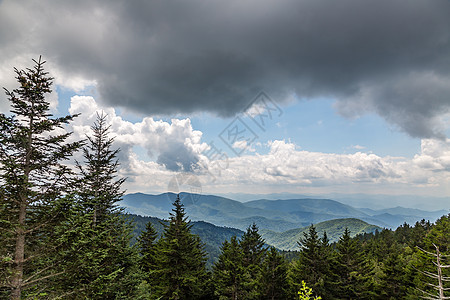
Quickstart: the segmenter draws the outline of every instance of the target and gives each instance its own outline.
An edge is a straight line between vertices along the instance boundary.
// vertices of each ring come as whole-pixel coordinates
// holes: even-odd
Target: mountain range
[[[238,229],[218,226],[202,221],[192,221],[191,233],[198,235],[205,245],[205,249],[208,254],[208,266],[217,260],[220,254],[220,248],[225,240],[229,240],[233,236],[240,238],[245,232]],[[322,222],[315,225],[317,231],[321,237],[325,230],[329,238],[330,242],[337,242],[347,227],[350,231],[352,236],[366,232],[373,232],[382,228],[368,224],[366,222],[356,219],[338,219],[334,220]],[[280,250],[291,251],[299,250],[298,241],[304,237],[303,233],[309,230],[309,226],[301,228],[293,229],[281,233],[263,229],[259,231],[268,246],[273,246]],[[134,237],[139,236],[149,221],[152,224],[158,234],[158,238],[164,233],[164,224],[168,224],[166,220],[161,219],[154,217],[147,217],[136,215],[126,215],[132,219],[135,225],[133,233]]]
[[[384,228],[395,228],[405,222],[412,224],[422,219],[433,221],[449,212],[444,210],[431,212],[422,210],[400,207],[378,210],[367,208],[357,208],[329,199],[314,199],[310,198],[300,199],[273,200],[261,199],[242,202],[219,196],[187,193],[179,193],[187,215],[192,222],[192,233],[197,234],[205,244],[205,249],[208,254],[208,265],[212,263],[218,258],[222,242],[234,236],[240,237],[249,226],[254,223],[258,226],[261,235],[267,244],[286,251],[298,250],[298,243],[304,236],[311,224],[315,224],[316,229],[320,236],[326,232],[330,242],[336,242],[347,227],[350,231],[352,236],[362,233],[369,233]],[[170,193],[155,195],[139,193],[125,195],[119,205],[125,208],[126,213],[131,214],[136,224],[134,234],[138,236],[147,222],[151,222],[160,235],[164,230],[163,224],[168,217],[178,194]]]
[[[180,193],[180,197],[185,207],[186,213],[192,221],[203,221],[219,226],[231,227],[244,230],[252,223],[256,223],[261,230],[268,230],[279,233],[294,229],[303,228],[312,224],[338,219],[355,218],[374,225],[387,228],[394,228],[406,222],[412,224],[422,219],[433,221],[449,212],[444,210],[436,211],[428,211],[399,207],[377,210],[366,208],[357,208],[329,199],[300,199],[270,200],[264,199],[242,202],[219,196],[187,193]],[[151,216],[163,219],[167,218],[176,197],[175,193],[165,193],[157,195],[136,193],[125,195],[119,205],[125,208],[128,213],[145,216]]]

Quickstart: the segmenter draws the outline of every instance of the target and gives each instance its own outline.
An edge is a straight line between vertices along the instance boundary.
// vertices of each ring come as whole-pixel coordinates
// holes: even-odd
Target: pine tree
[[[191,233],[191,225],[186,215],[182,204],[178,195],[171,213],[168,225],[164,224],[165,228],[163,237],[159,240],[158,247],[159,251],[158,260],[158,269],[156,286],[158,295],[165,299],[198,299],[204,296],[208,282],[208,275],[206,271],[206,254],[204,251],[204,246],[201,242],[199,237]]]
[[[378,299],[401,299],[405,296],[406,290],[406,283],[404,279],[405,275],[405,266],[404,264],[405,262],[400,253],[400,251],[392,247],[390,253],[385,259],[381,267],[382,277],[381,288],[377,293]]]
[[[97,119],[92,128],[93,136],[87,136],[89,142],[83,149],[85,164],[77,163],[81,175],[79,181],[77,197],[77,205],[72,207],[70,220],[60,230],[59,239],[62,244],[67,245],[68,249],[61,255],[60,260],[64,262],[64,267],[69,271],[58,284],[62,291],[74,296],[95,299],[115,298],[122,294],[130,298],[137,283],[137,249],[130,246],[132,227],[131,223],[121,214],[116,202],[120,200],[123,194],[121,186],[125,179],[116,179],[118,163],[117,156],[119,150],[112,150],[113,139],[107,137],[109,128],[106,124],[106,115],[98,114]]]
[[[330,246],[328,237],[326,232],[324,231],[322,237],[320,241],[320,255],[322,258],[319,264],[319,268],[321,275],[323,279],[323,285],[319,289],[318,293],[325,299],[333,299],[332,294],[333,296],[333,290],[336,290],[336,283],[338,280],[336,275],[333,271],[333,265],[335,265],[334,254],[334,249]]]
[[[145,281],[140,284],[145,287],[145,294],[147,298],[149,298],[156,293],[155,292],[154,283],[157,282],[158,266],[158,251],[159,251],[157,242],[158,234],[154,228],[151,222],[148,222],[145,229],[138,238],[138,246],[140,250],[140,254],[139,263],[140,269],[143,274],[142,276]]]
[[[254,299],[258,298],[261,290],[261,285],[260,287],[262,273],[261,271],[262,263],[265,257],[267,250],[265,246],[265,243],[258,231],[257,224],[253,223],[242,236],[240,242],[240,246],[242,250],[242,264],[246,273],[246,278],[250,279],[243,282],[245,292],[245,299]]]
[[[43,68],[45,63],[40,56],[32,69],[15,70],[20,87],[11,91],[5,90],[12,107],[12,116],[0,115],[0,185],[1,189],[0,210],[0,229],[2,233],[0,237],[0,260],[3,277],[0,283],[9,287],[11,299],[19,299],[26,293],[45,291],[44,284],[47,279],[54,277],[61,272],[55,262],[48,258],[59,247],[54,242],[54,227],[64,219],[66,189],[71,186],[70,177],[71,171],[61,163],[70,157],[82,145],[78,142],[66,143],[70,133],[58,133],[74,116],[55,118],[49,113],[49,103],[44,97],[51,92],[52,79]]]
[[[245,269],[242,263],[243,259],[243,252],[235,235],[230,240],[223,242],[220,255],[217,262],[213,265],[213,281],[215,284],[215,294],[221,298],[226,298],[235,300],[238,299],[244,299],[244,281],[247,281]]]
[[[262,269],[261,288],[261,298],[274,300],[279,299],[284,299],[288,298],[289,286],[287,280],[288,265],[286,261],[283,256],[279,254],[277,250],[273,247],[271,247],[266,256],[264,260]]]
[[[258,231],[259,231],[258,226],[254,223],[248,227],[246,231],[242,236],[240,241],[240,245],[242,249],[243,253],[243,265],[246,267],[254,265],[260,265],[264,258],[266,252],[265,243]]]
[[[328,239],[325,233],[323,239],[320,239],[314,225],[310,225],[308,233],[304,232],[304,238],[297,242],[300,249],[300,251],[298,260],[294,262],[289,277],[290,277],[291,289],[292,293],[296,294],[300,288],[300,283],[304,280],[318,295],[322,295],[326,293],[327,274],[329,273],[328,269],[331,258],[331,254],[329,250]]]
[[[118,149],[112,150],[114,139],[108,137],[110,126],[107,126],[106,121],[107,116],[102,111],[101,115],[97,113],[97,120],[91,128],[93,135],[91,136],[87,135],[88,142],[87,146],[83,147],[83,156],[85,160],[84,165],[77,162],[77,166],[80,171],[82,179],[78,193],[81,198],[81,202],[87,212],[92,212],[94,226],[104,218],[118,211],[117,202],[120,201],[125,192],[120,189],[126,178],[116,179],[119,163],[117,156],[120,150]]]
[[[55,294],[63,295],[65,299],[110,299],[131,298],[141,278],[141,275],[137,266],[138,254],[135,248],[130,246],[131,236],[130,222],[120,215],[114,215],[93,227],[91,214],[84,214],[82,210],[73,211],[67,224],[58,228],[59,242],[66,246],[65,251],[56,256],[66,272],[52,284],[56,287]]]
[[[362,250],[362,246],[358,239],[351,239],[349,228],[345,228],[344,234],[340,238],[336,246],[336,250],[335,261],[336,261],[334,273],[337,275],[339,279],[337,292],[334,296],[339,299],[372,299],[370,294],[371,288],[367,286],[368,282],[368,275],[369,271],[366,268],[366,263],[364,259],[364,254]]]
[[[152,277],[150,273],[156,271],[157,257],[157,251],[156,242],[158,235],[151,222],[146,223],[146,229],[141,234],[138,239],[138,243],[140,250],[141,257],[140,262],[140,266],[144,273],[148,276],[147,279],[148,281]]]

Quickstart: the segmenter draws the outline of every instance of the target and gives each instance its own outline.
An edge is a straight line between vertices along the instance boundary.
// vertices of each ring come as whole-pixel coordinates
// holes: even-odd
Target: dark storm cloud
[[[0,14],[10,17],[0,19],[0,42],[5,52],[4,59],[16,55],[18,47],[23,52],[27,45],[57,63],[62,71],[97,81],[102,101],[148,114],[166,114],[208,111],[229,117],[245,108],[259,90],[264,89],[276,100],[283,101],[294,92],[299,98],[332,97],[337,99],[337,107],[341,113],[352,117],[373,111],[415,137],[443,137],[445,129],[440,117],[450,109],[450,1],[396,0],[350,0],[210,1],[187,1],[99,1],[73,2],[41,1],[35,4],[21,5],[8,1],[1,3]]]

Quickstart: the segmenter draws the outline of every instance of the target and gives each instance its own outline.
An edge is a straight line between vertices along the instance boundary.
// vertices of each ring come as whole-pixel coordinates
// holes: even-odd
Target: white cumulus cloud
[[[128,178],[126,185],[127,190],[147,192],[152,191],[165,192],[171,179],[181,172],[189,172],[198,178],[205,192],[262,192],[265,188],[269,192],[284,190],[292,191],[323,187],[341,189],[348,191],[354,189],[363,192],[369,189],[384,189],[393,188],[407,193],[412,189],[436,188],[443,190],[449,184],[450,160],[450,140],[423,139],[421,151],[411,159],[403,157],[381,156],[371,153],[358,152],[351,154],[323,153],[303,150],[300,146],[286,140],[275,140],[259,145],[266,154],[255,151],[234,158],[224,154],[211,156],[206,155],[212,150],[213,145],[202,142],[202,132],[193,128],[190,119],[173,119],[169,122],[147,117],[138,122],[133,123],[125,120],[111,107],[100,107],[92,96],[75,96],[71,98],[70,114],[82,113],[71,125],[74,132],[74,138],[81,138],[90,133],[90,127],[96,119],[96,113],[102,111],[108,114],[107,121],[111,128],[111,134],[115,139],[115,146],[121,148],[120,161],[120,174]],[[247,145],[235,144],[236,149],[245,149]]]

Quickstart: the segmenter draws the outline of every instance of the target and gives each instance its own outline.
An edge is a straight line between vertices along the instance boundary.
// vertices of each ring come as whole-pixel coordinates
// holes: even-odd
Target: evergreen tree
[[[320,272],[323,279],[323,286],[319,288],[318,293],[325,299],[333,299],[333,291],[337,289],[336,283],[338,280],[337,275],[333,271],[333,267],[336,263],[334,259],[334,249],[330,246],[328,237],[326,232],[324,231],[322,237],[320,241],[320,255],[322,258],[319,267]]]
[[[1,189],[0,208],[0,267],[2,271],[0,283],[9,290],[11,299],[19,299],[27,293],[38,292],[46,289],[44,283],[62,272],[51,258],[51,254],[59,248],[54,242],[54,227],[64,219],[64,215],[67,190],[71,185],[69,169],[61,163],[70,157],[82,145],[78,142],[66,143],[70,133],[59,133],[63,126],[71,121],[75,116],[53,118],[49,111],[49,103],[44,97],[51,92],[52,79],[43,68],[44,62],[40,56],[32,69],[15,70],[20,87],[11,91],[5,90],[12,107],[10,117],[0,113],[0,185]]]
[[[223,243],[221,249],[221,253],[217,261],[213,267],[213,281],[215,284],[215,294],[221,298],[237,300],[235,299],[243,299],[244,295],[244,282],[248,280],[244,267],[242,263],[243,259],[243,254],[236,236],[233,236],[230,240]]]
[[[289,286],[287,282],[287,277],[288,265],[286,261],[283,256],[279,254],[277,250],[273,247],[271,247],[266,256],[264,260],[262,269],[261,288],[261,299],[269,299],[273,300],[280,299],[284,299],[288,298]]]
[[[156,271],[157,257],[157,253],[156,242],[158,235],[151,222],[146,223],[146,229],[141,234],[138,239],[138,243],[140,250],[141,256],[140,263],[141,268],[148,277],[149,282],[151,277],[150,273]]]
[[[240,245],[242,249],[243,255],[243,266],[248,267],[254,265],[260,265],[264,258],[266,252],[265,243],[258,231],[259,231],[257,226],[254,222],[252,225],[248,227],[246,231],[242,236],[240,241]]]
[[[334,297],[341,299],[362,299],[371,298],[370,292],[371,288],[367,285],[368,281],[367,274],[370,272],[365,267],[364,255],[362,251],[362,246],[358,239],[352,239],[350,236],[350,231],[346,227],[344,233],[340,238],[336,246],[336,250],[335,259],[336,263],[334,273],[339,277],[338,288]]]
[[[159,241],[158,269],[156,286],[158,295],[165,299],[199,299],[207,293],[209,277],[206,271],[206,255],[204,251],[204,246],[201,242],[198,236],[192,234],[190,230],[192,226],[186,215],[182,204],[178,195],[171,213],[168,225],[164,224],[165,228],[164,235]]]
[[[391,248],[391,252],[385,259],[381,267],[382,276],[381,280],[380,288],[376,291],[377,299],[400,299],[405,296],[406,288],[406,283],[404,279],[405,275],[404,268],[405,270],[405,261],[399,251],[395,248]]]
[[[443,255],[449,254],[450,250],[450,214],[443,216],[436,221],[434,226],[428,232],[424,239],[425,248],[429,250],[434,252],[435,248],[433,244],[437,245]]]
[[[413,228],[412,229],[412,236],[411,234],[412,239],[410,240],[409,245],[412,248],[419,247],[424,248],[425,246],[424,239],[426,235],[427,235],[431,228],[431,224],[430,222],[425,220],[426,219],[422,219],[420,222],[416,222]]]
[[[156,291],[154,287],[154,283],[158,281],[154,279],[156,278],[158,271],[158,248],[157,242],[158,234],[154,228],[151,222],[146,223],[146,229],[142,232],[138,238],[138,245],[140,254],[139,263],[140,270],[142,274],[143,281],[139,287],[141,295],[141,299],[146,299],[150,298],[154,295]]]
[[[106,115],[98,114],[97,119],[92,128],[93,136],[87,136],[88,144],[83,148],[83,152],[85,160],[84,164],[77,163],[81,176],[77,189],[78,203],[71,209],[72,214],[66,225],[60,228],[59,240],[69,248],[60,256],[67,271],[61,281],[57,283],[68,296],[83,297],[94,299],[117,298],[121,295],[131,296],[138,279],[137,264],[137,250],[130,246],[132,227],[131,223],[121,214],[116,202],[120,200],[123,194],[121,186],[125,179],[116,179],[118,163],[117,156],[119,150],[112,150],[113,139],[107,137],[109,128],[106,124]]]
[[[67,224],[58,228],[59,242],[65,246],[65,251],[56,256],[66,272],[52,284],[56,287],[55,294],[63,295],[65,299],[111,299],[132,298],[138,284],[141,279],[141,275],[137,267],[138,255],[136,248],[130,246],[131,234],[130,222],[120,215],[113,215],[99,223],[94,227],[92,223],[93,214],[83,214],[82,210],[76,211],[74,209]]]
[[[309,229],[308,233],[304,232],[304,238],[297,242],[300,249],[300,251],[298,260],[294,262],[290,274],[291,292],[296,294],[299,291],[302,280],[309,286],[319,295],[326,294],[327,288],[327,275],[329,272],[329,266],[331,259],[331,250],[329,250],[328,239],[325,233],[322,239],[318,238],[318,233],[312,224]]]
[[[126,178],[116,179],[119,163],[117,156],[120,150],[111,148],[115,139],[108,137],[110,126],[107,126],[106,121],[107,116],[102,111],[101,115],[97,113],[97,119],[91,128],[93,135],[91,136],[87,135],[88,143],[83,149],[84,165],[77,162],[77,166],[81,174],[81,184],[78,188],[78,195],[80,196],[82,204],[87,213],[91,212],[94,226],[113,213],[118,212],[117,202],[120,201],[125,192],[120,189]]]
[[[266,249],[264,241],[258,231],[257,224],[253,223],[242,236],[240,242],[240,246],[242,250],[242,264],[246,273],[247,280],[243,282],[245,293],[245,299],[254,299],[258,298],[261,290],[260,284],[262,275],[261,268],[267,250]]]

